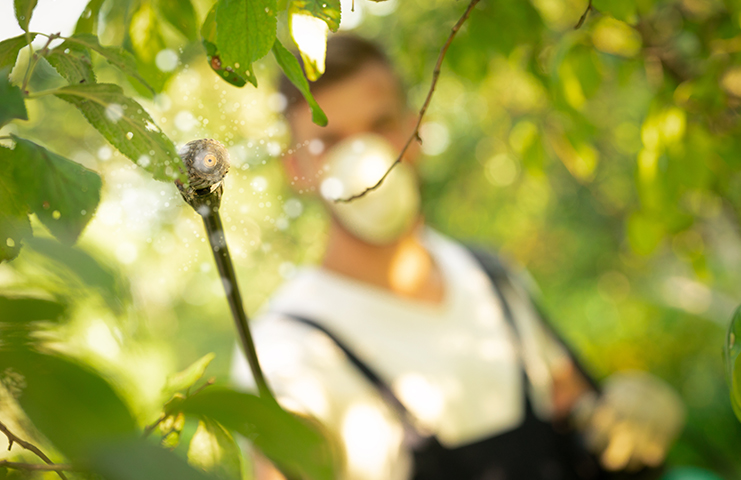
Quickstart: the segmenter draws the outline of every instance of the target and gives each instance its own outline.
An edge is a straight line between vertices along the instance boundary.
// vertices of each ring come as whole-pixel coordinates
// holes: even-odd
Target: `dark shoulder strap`
[[[480,247],[469,245],[465,246],[479,263],[494,286],[493,290],[501,302],[505,318],[512,327],[516,335],[518,333],[510,307],[503,294],[504,289],[516,291],[512,283],[510,272],[502,262],[499,257]],[[529,296],[528,300],[535,310],[542,325],[555,340],[563,346],[574,366],[595,391],[600,391],[600,387],[594,379],[587,371],[572,349],[551,324],[544,310],[533,297]]]
[[[429,436],[421,433],[416,426],[416,421],[414,417],[395,395],[391,389],[369,365],[358,357],[348,345],[325,327],[315,321],[300,315],[289,313],[281,313],[286,317],[311,327],[322,332],[340,348],[348,359],[358,370],[376,389],[379,392],[386,404],[393,408],[396,413],[399,417],[404,427],[406,437],[409,442],[417,443]]]

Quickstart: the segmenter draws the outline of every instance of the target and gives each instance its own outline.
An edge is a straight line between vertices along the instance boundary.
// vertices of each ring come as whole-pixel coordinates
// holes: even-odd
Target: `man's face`
[[[398,81],[386,65],[376,62],[367,64],[351,76],[330,85],[316,92],[315,97],[328,118],[328,125],[322,128],[312,122],[310,112],[304,103],[294,107],[288,112],[293,138],[293,145],[301,145],[287,160],[286,165],[290,179],[298,189],[308,189],[318,186],[327,151],[339,142],[353,135],[370,132],[381,135],[400,152],[412,131],[415,119],[405,106]],[[410,148],[405,155],[405,159],[413,159],[417,153],[417,148]]]

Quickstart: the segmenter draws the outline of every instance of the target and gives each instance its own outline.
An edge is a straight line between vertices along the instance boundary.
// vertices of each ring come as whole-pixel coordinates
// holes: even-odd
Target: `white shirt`
[[[409,477],[410,455],[402,444],[402,427],[393,410],[383,402],[374,387],[363,377],[329,338],[314,328],[280,314],[293,313],[315,320],[338,337],[388,384],[409,411],[446,446],[453,447],[470,443],[517,427],[525,418],[520,355],[524,358],[536,414],[548,419],[551,409],[551,372],[553,365],[567,358],[565,352],[542,328],[523,291],[504,292],[512,309],[520,341],[514,337],[487,276],[466,248],[428,229],[422,240],[443,274],[445,295],[439,306],[400,297],[386,290],[319,268],[305,268],[280,288],[268,304],[267,311],[254,322],[253,333],[262,368],[279,401],[288,409],[308,413],[320,419],[343,445],[346,460],[342,478],[356,480],[405,479]],[[240,387],[254,390],[254,382],[241,351],[233,361],[233,381]]]

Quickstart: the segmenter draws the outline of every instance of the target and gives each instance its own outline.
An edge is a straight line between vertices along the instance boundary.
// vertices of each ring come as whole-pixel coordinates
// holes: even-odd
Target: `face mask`
[[[378,189],[368,192],[362,197],[347,203],[334,202],[335,199],[348,197],[361,192],[375,184],[393,163],[398,155],[394,148],[381,136],[374,134],[361,134],[344,140],[331,148],[328,152],[320,189],[321,193],[335,217],[346,230],[357,238],[373,245],[388,245],[397,240],[413,226],[419,216],[420,202],[419,188],[414,171],[408,164],[402,162],[393,169]]]

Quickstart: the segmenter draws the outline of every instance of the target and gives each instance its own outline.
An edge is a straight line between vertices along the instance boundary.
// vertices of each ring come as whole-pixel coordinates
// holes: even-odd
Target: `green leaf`
[[[167,479],[190,480],[207,480],[213,478],[188,465],[186,461],[172,452],[142,440],[135,440],[131,441],[109,444],[97,449],[92,456],[91,466],[94,471],[108,480],[160,480]]]
[[[28,28],[32,15],[37,3],[37,0],[14,0],[14,8],[17,21],[20,26],[24,31],[28,31]]]
[[[7,323],[23,323],[39,321],[46,321],[57,322],[63,318],[67,311],[68,305],[55,301],[31,297],[14,297],[0,296],[0,322]]]
[[[96,52],[102,56],[110,63],[118,68],[126,74],[137,79],[140,82],[150,91],[154,93],[154,90],[138,72],[136,60],[130,53],[118,47],[101,46],[97,37],[92,34],[82,33],[66,38],[66,41],[76,43]]]
[[[189,463],[193,466],[208,472],[217,478],[227,480],[238,480],[242,478],[241,450],[230,433],[218,423],[208,418],[199,421],[198,427],[190,442],[187,455]]]
[[[16,374],[22,375],[24,382],[18,388],[16,399],[35,427],[61,452],[73,461],[85,458],[92,447],[104,442],[132,436],[138,433],[136,422],[125,404],[109,384],[95,371],[70,359],[54,355],[47,355],[25,350],[0,351],[0,365],[3,370],[9,369]]]
[[[637,6],[635,0],[593,0],[593,7],[600,12],[609,14],[619,20],[629,23],[634,23],[637,19]]]
[[[215,4],[209,12],[201,29],[202,41],[207,53],[207,59],[212,70],[223,79],[232,85],[239,87],[243,86],[249,81],[253,86],[257,87],[257,82],[251,63],[243,75],[238,74],[232,65],[227,65],[223,61],[215,43],[216,35],[216,22],[215,20],[217,4]]]
[[[275,40],[276,32],[276,0],[219,0],[216,6],[216,37],[215,42],[217,49],[221,54],[221,60],[224,64],[232,67],[240,75],[251,76],[247,72],[251,72],[251,64],[265,55],[270,51]]]
[[[9,68],[0,69],[0,98],[2,98],[2,102],[0,102],[0,128],[10,121],[14,119],[28,120],[24,99],[20,88],[11,84],[8,77],[9,73]]]
[[[165,388],[165,391],[171,394],[183,390],[191,388],[203,375],[208,366],[215,357],[215,353],[208,353],[196,361],[184,370],[168,377]]]
[[[308,82],[303,73],[296,57],[292,54],[276,39],[273,48],[273,53],[279,65],[289,80],[295,85],[305,98],[312,113],[312,119],[315,124],[322,126],[327,126],[328,119],[316,101],[311,93]]]
[[[75,26],[74,34],[80,34],[84,33],[93,34],[97,34],[97,29],[100,10],[104,0],[91,0],[89,2],[81,14]]]
[[[728,381],[731,393],[731,401],[735,414],[741,422],[741,307],[739,307],[734,314],[728,330],[726,341],[724,347],[724,354]]]
[[[13,154],[12,150],[0,146],[0,262],[11,260],[18,256],[23,241],[33,235],[28,215],[30,212],[25,202],[20,188],[12,176],[12,165],[10,158]]]
[[[289,15],[294,12],[301,13],[306,13],[322,20],[326,22],[329,28],[332,32],[336,32],[340,26],[341,16],[341,9],[340,0],[290,0]]]
[[[334,470],[330,448],[322,434],[305,420],[283,410],[272,400],[223,388],[214,387],[188,398],[183,402],[182,409],[185,414],[209,417],[230,430],[251,439],[258,448],[275,462],[287,474],[298,477],[307,477],[313,480],[334,479]]]
[[[11,135],[17,146],[12,152],[14,177],[18,185],[22,185],[23,198],[31,210],[56,238],[65,242],[74,243],[91,218],[100,201],[101,178],[98,174],[78,164],[27,140]]]
[[[196,40],[198,32],[196,13],[191,0],[158,0],[156,6],[162,17],[190,41]]]
[[[0,42],[0,69],[7,67],[12,67],[16,62],[20,50],[28,44],[29,37],[32,42],[35,38],[36,34],[30,34],[28,37],[24,34]]]
[[[76,106],[93,126],[112,144],[124,154],[153,175],[155,179],[170,182],[177,178],[186,184],[187,178],[182,167],[182,161],[176,152],[172,141],[162,133],[141,105],[124,95],[121,87],[111,84],[81,84],[62,88],[57,91],[56,96]]]
[[[73,42],[66,41],[50,51],[45,57],[55,70],[71,84],[90,83],[96,83],[96,78],[93,69],[92,62],[89,50],[83,46]]]
[[[137,72],[151,85],[155,92],[161,92],[164,88],[167,81],[172,75],[173,70],[167,71],[162,70],[157,64],[157,56],[167,48],[161,30],[158,14],[149,3],[142,3],[132,16],[128,31],[128,37],[137,62]]]
[[[46,267],[57,265],[74,274],[87,288],[91,288],[101,296],[111,310],[119,314],[123,313],[125,304],[131,299],[130,287],[126,277],[78,247],[66,245],[49,238],[39,237],[32,237],[26,243],[30,249],[46,257]]]

